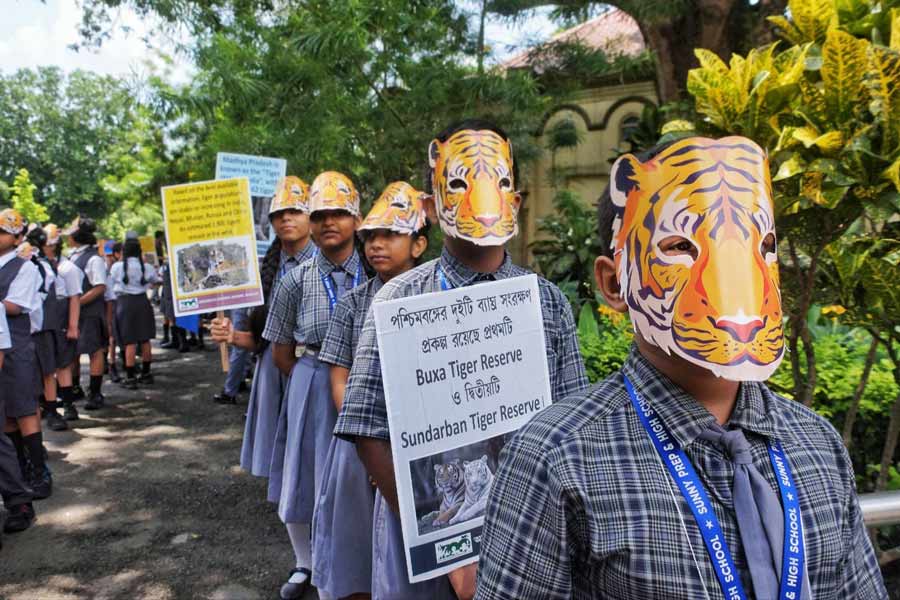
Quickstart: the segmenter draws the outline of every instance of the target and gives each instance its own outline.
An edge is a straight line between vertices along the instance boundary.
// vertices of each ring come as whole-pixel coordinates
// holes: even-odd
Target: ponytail
[[[276,238],[269,247],[263,259],[260,276],[264,295],[264,302],[268,303],[277,272],[281,261],[282,244],[280,238]]]
[[[30,260],[38,268],[41,278],[41,282],[39,290],[43,294],[49,293],[46,287],[46,271],[43,265],[36,254],[37,253],[32,253]]]

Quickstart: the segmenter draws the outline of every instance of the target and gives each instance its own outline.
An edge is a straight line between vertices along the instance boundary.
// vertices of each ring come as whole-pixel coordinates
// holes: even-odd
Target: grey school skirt
[[[79,337],[77,343],[77,354],[92,354],[99,350],[107,348],[108,344],[109,334],[105,316],[82,316],[79,322]]]
[[[320,488],[328,450],[337,416],[330,389],[329,367],[315,356],[307,353],[296,362],[283,397],[273,449],[269,478],[268,495],[269,501],[278,503],[278,515],[284,523],[311,523],[317,493]]]
[[[38,396],[35,392],[38,385],[39,378],[33,343],[29,338],[28,343],[11,351],[5,351],[3,365],[0,371],[0,394],[3,398],[7,418],[17,418],[36,414],[38,407]]]
[[[155,338],[156,327],[153,309],[148,298],[144,292],[140,294],[123,294],[118,296],[114,305],[116,338],[117,343],[123,346],[145,342]]]
[[[268,477],[272,459],[273,448],[286,379],[275,366],[272,356],[272,348],[269,344],[258,359],[252,382],[240,458],[241,467],[257,477]]]
[[[34,346],[37,365],[40,376],[43,377],[54,374],[57,368],[57,331],[53,330],[44,330],[32,334],[32,339]]]
[[[59,322],[57,327],[54,332],[56,336],[56,363],[60,369],[72,364],[75,360],[77,355],[77,340],[69,340],[66,336],[66,329],[68,326],[68,306],[69,298],[57,298],[57,302],[60,304],[58,312]]]

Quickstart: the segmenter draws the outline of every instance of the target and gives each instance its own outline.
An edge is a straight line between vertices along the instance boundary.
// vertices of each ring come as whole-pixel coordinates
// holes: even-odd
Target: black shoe
[[[64,409],[63,418],[67,421],[74,421],[80,419],[79,414],[74,404],[75,403],[64,404]]]
[[[247,392],[249,389],[246,380],[241,380],[239,384],[238,391],[241,392]]]
[[[213,401],[218,404],[228,405],[232,405],[236,404],[236,396],[226,394],[223,392],[213,396]]]
[[[117,369],[114,365],[110,369],[110,380],[114,383],[119,383],[123,380]]]
[[[55,408],[46,412],[46,423],[48,428],[53,431],[64,431],[68,429],[68,426],[65,419],[61,416],[59,414]]]
[[[86,395],[83,389],[80,385],[75,385],[72,389],[72,399],[76,401],[84,399]]]
[[[10,507],[8,516],[3,529],[4,533],[15,533],[23,531],[29,528],[33,523],[35,519],[35,512],[31,502],[29,502]]]
[[[103,408],[105,406],[104,397],[102,393],[96,392],[98,393],[92,393],[91,397],[88,400],[84,407],[87,410],[95,410]]]
[[[158,346],[163,349],[172,349],[177,348],[179,344],[174,337],[169,340],[164,341]]]
[[[32,488],[34,500],[42,500],[48,498],[52,495],[52,476],[46,472],[41,475],[33,478],[29,481],[28,485]]]
[[[300,568],[291,570],[289,578],[296,573],[302,573],[306,575],[306,579],[301,583],[292,583],[288,580],[280,589],[280,598],[283,600],[300,600],[304,595],[310,586],[311,570],[304,568]]]
[[[147,385],[151,385],[155,382],[152,373],[148,373],[144,374],[142,373],[137,375],[137,380],[140,384]]]
[[[133,377],[129,377],[120,383],[126,389],[134,390],[138,389],[138,380]]]

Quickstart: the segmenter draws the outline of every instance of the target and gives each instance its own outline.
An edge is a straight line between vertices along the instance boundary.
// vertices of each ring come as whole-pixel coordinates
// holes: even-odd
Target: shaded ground
[[[209,400],[222,383],[218,357],[209,343],[209,351],[183,354],[154,348],[154,385],[130,392],[115,384],[103,383],[108,407],[92,414],[82,410],[82,418],[71,431],[45,434],[56,485],[53,498],[36,503],[38,522],[26,532],[4,536],[0,560],[0,598],[11,600],[145,598],[155,600],[182,598],[232,599],[273,598],[293,564],[291,547],[273,506],[265,502],[265,482],[237,468],[247,394],[236,407],[219,407]]]

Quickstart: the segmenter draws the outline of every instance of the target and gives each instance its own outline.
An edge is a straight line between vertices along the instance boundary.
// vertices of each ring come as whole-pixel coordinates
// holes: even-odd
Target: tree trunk
[[[882,455],[880,472],[876,484],[875,491],[882,491],[886,489],[890,466],[893,464],[893,457],[895,452],[900,431],[900,395],[899,393],[892,407],[887,435],[885,441]],[[896,367],[894,377],[900,384],[900,367]]]
[[[852,433],[861,400],[867,385],[868,380],[875,361],[877,357],[878,341],[874,336],[867,354],[862,375],[859,383],[856,389],[850,406],[844,420],[842,436],[845,447],[849,450],[852,444]]]
[[[479,29],[478,33],[477,64],[477,71],[479,75],[483,74],[484,70],[485,40],[485,31],[487,11],[487,0],[482,0]]]

